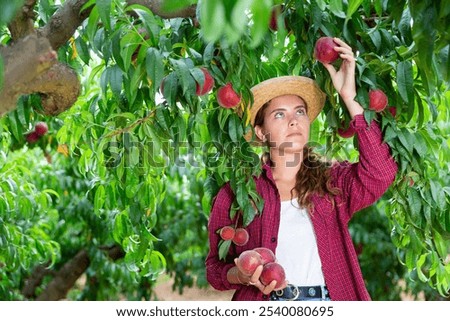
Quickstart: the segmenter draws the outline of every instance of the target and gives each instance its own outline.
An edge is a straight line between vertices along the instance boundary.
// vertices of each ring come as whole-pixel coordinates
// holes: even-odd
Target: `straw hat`
[[[307,114],[311,122],[316,118],[322,109],[325,103],[326,97],[325,93],[321,90],[315,81],[310,78],[301,76],[282,76],[265,80],[251,88],[254,100],[254,102],[250,110],[251,116],[251,124],[254,126],[255,119],[258,112],[264,104],[274,98],[285,95],[296,95],[300,97],[305,101],[307,108]],[[252,133],[251,131],[245,136],[248,141],[251,141]]]

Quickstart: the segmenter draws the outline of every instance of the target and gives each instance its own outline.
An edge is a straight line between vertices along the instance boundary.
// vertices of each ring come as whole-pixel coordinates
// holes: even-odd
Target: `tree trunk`
[[[35,93],[41,93],[43,113],[47,115],[56,115],[70,108],[76,101],[79,95],[81,86],[75,72],[70,68],[57,61],[56,51],[70,39],[78,28],[89,15],[93,6],[81,10],[88,0],[66,0],[42,28],[34,29],[33,24],[35,18],[33,10],[37,0],[26,0],[22,8],[16,15],[15,19],[8,25],[13,41],[9,46],[0,48],[0,54],[3,58],[4,70],[4,84],[0,91],[0,117],[16,108],[17,101],[20,96]],[[176,12],[163,12],[162,0],[128,0],[128,4],[137,4],[147,7],[155,14],[164,18],[187,17],[195,17],[196,7],[192,6]]]
[[[87,251],[82,249],[56,273],[54,278],[48,285],[46,289],[35,300],[48,301],[52,301],[59,300],[65,298],[70,289],[74,286],[75,283],[88,267],[90,263]]]

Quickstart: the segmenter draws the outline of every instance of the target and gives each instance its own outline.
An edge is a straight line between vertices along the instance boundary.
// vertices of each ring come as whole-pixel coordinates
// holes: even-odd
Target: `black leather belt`
[[[274,301],[282,300],[295,301],[314,298],[320,299],[324,299],[329,298],[328,289],[324,286],[297,286],[289,284],[285,289],[279,290],[271,292],[271,300]]]

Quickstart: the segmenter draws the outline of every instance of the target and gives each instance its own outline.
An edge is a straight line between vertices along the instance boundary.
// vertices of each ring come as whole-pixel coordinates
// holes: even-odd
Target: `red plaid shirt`
[[[311,217],[315,233],[325,281],[332,300],[340,301],[357,300],[371,300],[365,284],[348,227],[348,223],[354,213],[372,204],[379,199],[392,183],[397,172],[397,165],[391,156],[388,145],[382,141],[382,134],[378,124],[373,121],[369,127],[363,116],[358,114],[350,124],[356,131],[359,142],[359,163],[338,162],[331,168],[332,181],[342,192],[334,198],[336,206],[333,207],[329,200],[318,195],[311,197],[314,207]],[[234,266],[233,259],[243,251],[257,247],[268,247],[276,254],[280,216],[280,198],[272,175],[270,166],[266,164],[260,177],[255,178],[257,190],[265,201],[263,212],[255,218],[247,228],[250,236],[249,242],[244,246],[231,246],[226,262],[218,258],[218,243],[221,237],[215,232],[221,227],[232,224],[228,212],[235,196],[228,183],[222,187],[214,201],[208,226],[210,249],[206,259],[206,273],[208,282],[217,290],[235,290],[232,300],[269,300],[268,296],[259,291],[256,287],[228,283],[227,271]]]

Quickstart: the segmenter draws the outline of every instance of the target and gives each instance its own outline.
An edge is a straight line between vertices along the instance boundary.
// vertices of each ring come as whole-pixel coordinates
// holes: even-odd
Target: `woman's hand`
[[[252,275],[247,275],[239,269],[239,263],[237,257],[235,260],[236,268],[238,269],[237,273],[237,277],[241,284],[250,285],[257,287],[262,293],[267,295],[274,291],[282,289],[286,287],[288,283],[287,279],[281,284],[277,286],[277,283],[274,279],[270,284],[266,285],[262,284],[260,280],[260,277],[263,270],[263,265],[258,266],[255,271]]]
[[[333,38],[337,46],[333,47],[339,54],[342,61],[340,68],[337,71],[332,64],[323,63],[324,66],[328,71],[331,77],[333,85],[341,97],[348,109],[352,117],[363,112],[363,108],[354,99],[356,96],[355,71],[356,65],[355,58],[351,47],[339,38]]]

